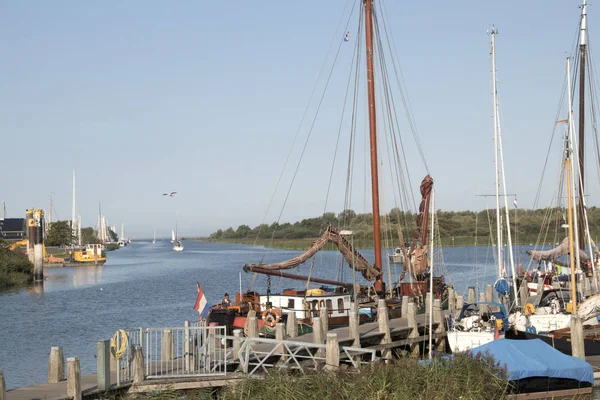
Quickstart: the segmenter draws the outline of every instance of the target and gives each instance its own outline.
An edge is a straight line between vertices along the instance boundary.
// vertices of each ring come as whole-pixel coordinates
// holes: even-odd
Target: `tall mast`
[[[371,182],[372,186],[373,231],[374,239],[375,267],[380,271],[374,284],[375,291],[379,292],[383,290],[382,273],[382,261],[381,250],[380,227],[379,193],[378,184],[378,166],[377,143],[375,95],[375,89],[373,39],[373,0],[364,0],[365,18],[366,50],[367,68],[368,100],[370,139]]]
[[[577,303],[576,299],[577,285],[575,275],[576,267],[579,267],[579,251],[575,252],[576,245],[574,235],[578,235],[574,227],[576,220],[573,216],[573,202],[575,199],[575,175],[571,163],[572,157],[574,129],[572,102],[570,63],[570,58],[567,58],[567,85],[568,107],[568,117],[569,119],[567,145],[565,159],[566,178],[567,182],[568,214],[569,251],[570,260],[569,265],[571,269],[571,291],[572,313],[576,315],[576,307]],[[577,254],[577,260],[575,256]]]
[[[52,201],[52,194],[50,194],[50,203],[49,220],[49,225],[52,224],[52,213],[53,209],[52,211],[53,206]]]
[[[77,234],[75,222],[76,214],[76,200],[75,173],[75,169],[73,169],[72,184],[72,211],[71,228],[73,232],[73,236]]]
[[[585,130],[585,74],[587,43],[587,23],[586,0],[584,0],[581,8],[580,41],[580,66],[579,89],[579,134],[578,153],[579,175],[579,209],[577,233],[579,238],[584,238],[585,234],[584,229],[585,225],[583,209],[584,205],[584,158],[585,150],[584,146],[585,138],[584,134]],[[580,239],[578,247],[585,251],[585,241]]]
[[[499,169],[498,152],[499,154],[498,131],[498,108],[497,99],[496,76],[495,51],[495,35],[497,32],[497,28],[493,27],[490,31],[491,41],[492,70],[493,98],[494,133],[494,149],[495,171],[496,201],[497,245],[498,277],[502,277],[503,254],[502,237],[502,222],[500,210],[500,192]]]

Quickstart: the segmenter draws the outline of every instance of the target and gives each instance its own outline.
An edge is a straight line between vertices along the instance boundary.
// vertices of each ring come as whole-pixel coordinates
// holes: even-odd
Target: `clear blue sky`
[[[3,173],[0,194],[11,217],[20,217],[28,207],[48,207],[50,192],[54,192],[55,218],[71,218],[71,170],[77,169],[78,207],[86,226],[95,224],[99,200],[111,225],[125,223],[128,236],[150,237],[154,226],[159,236],[169,236],[177,212],[182,235],[201,235],[233,225],[261,223],[286,156],[332,39],[343,37],[343,27],[335,31],[347,1],[140,1],[125,2],[23,1],[5,2],[0,17],[0,122]],[[434,0],[433,1],[386,1],[386,5],[416,121],[431,172],[437,184],[436,207],[447,210],[478,209],[493,205],[493,199],[476,198],[477,193],[494,193],[492,106],[488,27],[497,25],[497,65],[508,192],[518,194],[520,208],[532,206],[563,82],[566,52],[571,49],[579,18],[578,0],[481,2]],[[342,101],[353,39],[342,51],[343,69],[334,75],[332,89],[311,139],[296,185],[282,218],[285,222],[321,214]],[[343,196],[343,171],[337,176],[329,211],[341,212]],[[600,10],[589,6],[590,46],[594,49]],[[276,220],[289,179],[288,173],[267,221]],[[414,191],[425,171],[416,158],[412,171]],[[162,191],[179,191],[175,198],[161,197]],[[356,201],[355,211],[366,211],[362,201]],[[551,181],[547,193],[554,189]]]

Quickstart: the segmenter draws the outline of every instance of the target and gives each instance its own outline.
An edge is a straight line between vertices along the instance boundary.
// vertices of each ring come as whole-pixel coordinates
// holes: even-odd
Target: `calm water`
[[[238,290],[241,267],[246,263],[260,261],[263,256],[265,262],[280,261],[298,255],[297,251],[272,250],[241,245],[186,242],[184,252],[176,253],[171,250],[171,244],[165,240],[154,245],[148,242],[136,242],[120,250],[108,253],[108,262],[102,267],[87,267],[46,269],[47,280],[39,287],[0,293],[0,369],[4,370],[7,387],[12,388],[46,382],[48,358],[51,346],[62,346],[66,357],[80,356],[82,374],[95,373],[95,344],[97,340],[109,339],[119,328],[182,326],[184,320],[197,319],[197,313],[192,309],[197,294],[195,282],[200,282],[210,304],[219,301],[226,290],[231,294]],[[496,274],[492,247],[455,247],[443,249],[445,263],[436,274],[443,273],[461,294],[467,287],[492,283]],[[316,254],[311,276],[352,281],[352,272],[341,260],[337,252],[327,251]],[[304,287],[302,282],[272,278],[272,290],[277,291],[287,287]],[[253,288],[264,292],[266,276],[257,276]],[[242,273],[242,289],[248,289],[253,275]],[[307,276],[310,269],[310,261],[297,272]],[[519,248],[516,254],[526,260],[524,248]],[[369,259],[373,259],[373,252],[367,250],[362,253]],[[402,269],[392,267],[393,274],[396,278]],[[478,267],[474,268],[476,258]]]

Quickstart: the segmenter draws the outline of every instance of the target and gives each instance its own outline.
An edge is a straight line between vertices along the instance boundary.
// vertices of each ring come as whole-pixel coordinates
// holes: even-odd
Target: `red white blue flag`
[[[194,307],[195,310],[198,311],[201,317],[205,318],[208,312],[207,304],[207,300],[202,289],[201,288],[198,282],[197,283],[197,287],[198,293],[196,301]]]

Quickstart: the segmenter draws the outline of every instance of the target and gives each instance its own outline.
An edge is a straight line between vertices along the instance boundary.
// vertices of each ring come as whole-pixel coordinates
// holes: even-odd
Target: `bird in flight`
[[[173,196],[178,192],[175,191],[174,191],[167,193],[163,193],[163,196],[168,196],[172,197]]]

